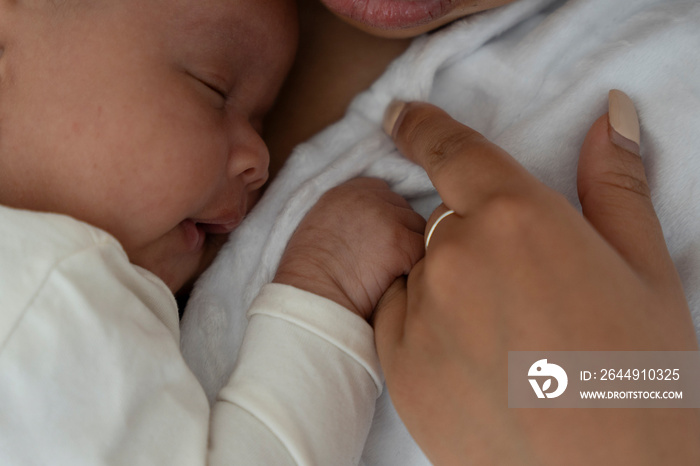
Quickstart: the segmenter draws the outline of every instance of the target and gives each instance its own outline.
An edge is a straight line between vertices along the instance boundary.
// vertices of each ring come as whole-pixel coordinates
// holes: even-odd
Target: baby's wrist
[[[331,278],[321,273],[317,273],[309,272],[305,273],[293,272],[285,270],[279,270],[273,280],[273,283],[284,284],[303,290],[333,301],[366,320],[368,317],[361,310],[356,307],[352,301],[343,291]]]

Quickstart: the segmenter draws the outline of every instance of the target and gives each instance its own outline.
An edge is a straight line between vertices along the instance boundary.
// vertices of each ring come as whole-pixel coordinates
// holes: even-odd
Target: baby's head
[[[294,0],[0,0],[0,205],[67,214],[108,231],[120,241],[132,262],[153,271],[175,291],[199,268],[206,233],[225,233],[236,227],[245,213],[249,194],[267,180],[268,152],[259,134],[262,118],[273,102],[293,58],[297,32]]]
[[[378,36],[399,38],[412,37],[437,28],[464,16],[504,5],[516,0],[321,0],[328,9],[357,28]]]

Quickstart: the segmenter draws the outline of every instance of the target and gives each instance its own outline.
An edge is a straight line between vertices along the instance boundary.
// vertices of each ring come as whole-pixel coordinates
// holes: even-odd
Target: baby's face
[[[238,225],[245,214],[251,193],[267,180],[268,152],[260,136],[262,118],[272,103],[291,63],[296,45],[296,14],[293,0],[67,0],[77,5],[54,11],[50,6],[26,6],[21,0],[0,5],[0,103],[0,203],[16,207],[68,214],[108,231],[120,241],[132,262],[157,274],[175,291],[199,268],[207,235],[228,232]]]
[[[399,38],[412,37],[432,30],[464,16],[510,3],[516,0],[321,0],[329,10],[356,27],[367,32],[378,36]]]

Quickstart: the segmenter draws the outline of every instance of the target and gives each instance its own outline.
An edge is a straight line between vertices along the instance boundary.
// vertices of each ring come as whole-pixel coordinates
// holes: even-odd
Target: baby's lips
[[[247,212],[247,202],[245,198],[241,198],[241,202],[239,204],[220,211],[211,215],[204,215],[200,217],[191,219],[206,233],[211,234],[228,234],[240,225]]]
[[[198,222],[198,226],[205,232],[209,234],[226,234],[232,231],[240,224],[242,219],[237,219],[222,223],[202,223]]]

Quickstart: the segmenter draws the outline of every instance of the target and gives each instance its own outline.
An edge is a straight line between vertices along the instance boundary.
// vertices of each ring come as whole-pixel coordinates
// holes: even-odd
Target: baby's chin
[[[144,267],[162,279],[174,294],[181,292],[188,292],[193,286],[196,281],[201,275],[212,263],[221,249],[228,239],[229,234],[207,234],[203,245],[199,251],[183,254],[177,254],[169,256],[153,262]]]
[[[201,244],[194,247],[188,239],[185,229],[177,228],[175,230],[144,247],[136,249],[125,248],[127,254],[131,263],[147,270],[160,278],[174,294],[191,283],[192,283],[211,262],[220,247],[219,242],[215,241],[215,237],[221,235],[207,235],[200,240]]]
[[[194,277],[198,272],[204,254],[204,250],[195,253],[183,254],[162,255],[153,253],[143,254],[130,254],[129,256],[131,263],[147,270],[160,278],[174,294],[183,288],[187,284],[194,281]]]

